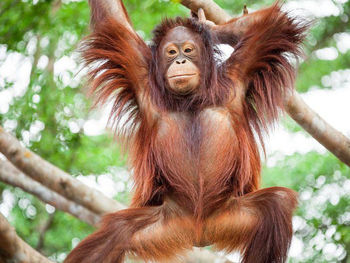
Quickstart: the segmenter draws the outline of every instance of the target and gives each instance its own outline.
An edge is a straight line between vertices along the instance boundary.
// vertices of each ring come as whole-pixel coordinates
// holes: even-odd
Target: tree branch
[[[4,216],[0,213],[0,262],[9,263],[26,263],[30,262],[41,263],[53,263],[43,256],[31,247],[20,238],[16,233],[13,227],[9,224]]]
[[[287,111],[292,118],[311,135],[319,142],[343,162],[349,166],[350,166],[350,140],[340,132],[334,128],[325,121],[304,102],[300,95],[295,92],[285,104]]]
[[[350,140],[340,132],[335,129],[326,122],[318,115],[306,104],[302,100],[296,91],[290,97],[285,99],[285,107],[288,114],[302,127],[312,136],[343,162],[349,166],[350,166]],[[181,3],[196,13],[201,7],[205,12],[207,18],[217,24],[222,24],[226,22],[230,19],[228,14],[222,9],[212,0],[182,0]]]
[[[27,175],[54,191],[67,198],[79,204],[100,215],[103,214],[110,213],[125,208],[123,205],[114,200],[107,197],[102,193],[87,186],[83,183],[75,179],[63,171],[24,147],[20,143],[15,137],[4,131],[0,125],[0,151],[18,168]]]
[[[181,0],[181,4],[185,6],[189,9],[195,13],[201,8],[202,8],[206,15],[206,18],[211,21],[215,22],[217,24],[223,24],[227,22],[231,19],[231,16],[212,0]],[[243,11],[243,6],[242,9]]]
[[[27,192],[37,197],[44,202],[49,204],[60,210],[68,213],[91,225],[96,225],[100,220],[100,216],[95,213],[90,211],[84,207],[73,202],[68,200],[55,192],[54,192],[37,182],[28,177],[20,171],[9,162],[8,161],[0,160],[0,181],[13,186],[18,187]]]
[[[38,242],[36,246],[36,250],[42,253],[43,247],[44,247],[45,237],[47,232],[51,227],[54,221],[54,218],[56,213],[55,212],[51,214],[50,213],[48,218],[39,228],[39,233],[40,231],[39,238]]]

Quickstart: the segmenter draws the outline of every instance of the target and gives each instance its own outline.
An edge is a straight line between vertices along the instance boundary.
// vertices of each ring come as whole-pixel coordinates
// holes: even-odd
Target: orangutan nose
[[[187,60],[185,59],[181,60],[176,60],[176,64],[185,64]]]

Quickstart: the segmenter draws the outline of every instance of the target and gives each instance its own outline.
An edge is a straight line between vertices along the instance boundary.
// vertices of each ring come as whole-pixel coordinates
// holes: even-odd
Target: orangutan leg
[[[184,252],[192,249],[195,237],[194,224],[192,217],[173,214],[168,217],[161,217],[158,221],[137,232],[133,237],[131,243],[131,253],[137,257],[147,262],[149,261],[156,262],[183,262],[184,258]]]
[[[242,263],[284,263],[287,259],[287,254],[290,244],[292,236],[292,216],[297,204],[297,200],[296,193],[290,189],[278,187],[274,187],[264,189],[251,193],[239,198],[232,198],[223,209],[218,210],[216,214],[210,217],[207,221],[203,238],[215,244],[218,249],[230,252],[234,250],[239,250],[243,258]]]
[[[166,202],[161,206],[154,207],[130,208],[108,215],[104,218],[100,229],[95,232],[82,241],[71,253],[64,262],[67,263],[97,263],[119,263],[123,262],[126,255],[134,256],[143,260],[162,261],[168,259],[172,262],[176,262],[176,256],[187,249],[191,249],[193,244],[193,220],[188,216],[183,214],[181,209],[174,203]]]

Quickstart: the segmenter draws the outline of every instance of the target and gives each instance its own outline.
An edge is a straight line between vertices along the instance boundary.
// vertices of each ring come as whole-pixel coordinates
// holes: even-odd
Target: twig
[[[42,252],[43,246],[44,248],[45,237],[47,232],[51,227],[54,220],[55,214],[56,214],[55,212],[51,214],[50,213],[48,218],[40,228],[39,230],[40,232],[38,243],[37,242],[36,249],[37,251]]]

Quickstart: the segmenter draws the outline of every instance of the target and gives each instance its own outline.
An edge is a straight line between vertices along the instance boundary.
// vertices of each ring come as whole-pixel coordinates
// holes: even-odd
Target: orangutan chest
[[[209,174],[213,171],[221,167],[224,169],[232,160],[236,143],[236,138],[232,121],[227,111],[221,108],[209,108],[194,116],[189,114],[179,113],[168,114],[162,117],[159,126],[157,138],[157,149],[164,163],[169,171],[185,174],[190,172],[195,174],[200,173]]]

